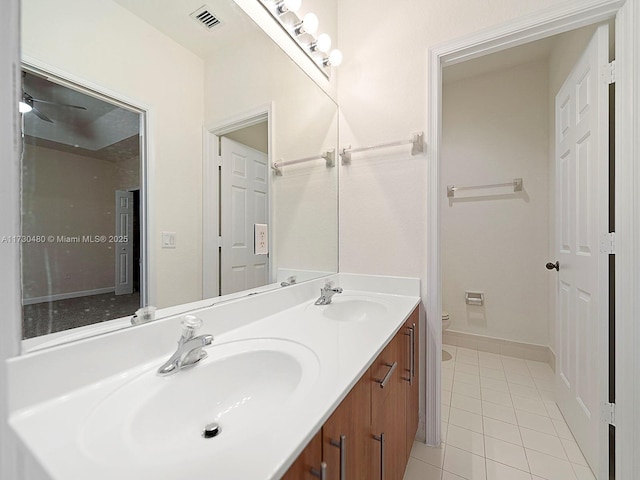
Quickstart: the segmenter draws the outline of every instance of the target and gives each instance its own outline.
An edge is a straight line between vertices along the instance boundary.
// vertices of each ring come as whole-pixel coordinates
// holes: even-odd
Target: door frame
[[[215,122],[207,124],[203,129],[203,226],[202,230],[203,238],[203,257],[202,280],[203,298],[215,297],[219,295],[220,287],[219,279],[220,263],[218,252],[218,227],[220,220],[218,201],[220,197],[219,182],[219,171],[218,167],[220,160],[218,148],[220,137],[231,132],[260,123],[266,120],[267,124],[268,147],[267,158],[268,165],[272,165],[273,151],[273,106],[271,102],[254,108],[243,113]],[[274,208],[272,175],[268,173],[268,215],[270,244],[274,245],[275,235],[273,224],[273,212]],[[275,281],[273,269],[275,262],[274,249],[270,249],[268,260],[270,281]]]
[[[634,157],[640,155],[640,96],[633,93],[640,91],[640,0],[590,0],[563,4],[430,48],[428,55],[428,77],[427,108],[429,159],[427,175],[426,269],[423,274],[427,281],[423,292],[427,313],[427,340],[425,360],[426,383],[426,438],[429,445],[439,445],[441,428],[440,379],[442,336],[441,324],[442,304],[442,280],[440,254],[440,215],[441,201],[440,173],[442,130],[442,67],[451,65],[592,24],[614,19],[616,23],[616,161],[616,198],[615,203],[617,255],[615,282],[617,287],[615,300],[616,312],[616,471],[620,478],[640,478],[640,460],[637,455],[640,445],[634,437],[634,432],[640,430],[640,356],[636,356],[633,347],[640,343],[640,328],[633,325],[640,315],[640,253],[640,236],[636,233],[640,228],[640,196],[633,193],[640,190],[640,166],[634,165]]]

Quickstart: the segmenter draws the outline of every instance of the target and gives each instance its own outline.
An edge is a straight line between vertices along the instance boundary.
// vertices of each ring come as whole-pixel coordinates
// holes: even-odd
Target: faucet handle
[[[183,338],[188,339],[192,338],[197,330],[202,326],[203,322],[201,319],[193,315],[185,315],[182,320],[182,324],[183,328],[182,334]]]

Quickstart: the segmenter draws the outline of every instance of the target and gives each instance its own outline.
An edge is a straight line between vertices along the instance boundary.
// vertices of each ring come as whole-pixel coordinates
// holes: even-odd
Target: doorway
[[[557,18],[550,14],[543,19],[528,18],[519,25],[502,26],[475,36],[434,49],[431,53],[430,62],[430,92],[429,101],[432,125],[429,142],[434,161],[430,163],[429,218],[429,266],[427,272],[431,302],[428,313],[432,330],[428,345],[437,347],[437,354],[432,352],[433,358],[428,358],[427,363],[440,363],[440,352],[438,346],[441,341],[440,319],[442,310],[441,297],[441,281],[442,269],[440,261],[441,236],[440,225],[441,221],[439,210],[442,204],[442,186],[438,184],[441,168],[439,164],[442,148],[441,125],[441,66],[451,65],[526,43],[533,38],[538,39],[596,22],[612,18],[616,15],[622,3],[611,2],[599,7],[576,7],[570,16],[564,11],[560,26],[550,23],[549,18]],[[427,396],[432,391],[438,391],[441,380],[439,369],[427,376]],[[439,436],[437,424],[427,434],[428,441],[436,443]],[[618,45],[629,38],[627,33],[616,35]],[[427,411],[440,411],[439,406],[428,401]],[[599,468],[596,478],[607,478],[608,473]],[[601,445],[600,460],[604,453],[608,458],[608,449]],[[629,88],[629,76],[625,82],[617,82]],[[616,163],[616,171],[620,170],[620,163]],[[605,348],[603,358],[609,357]],[[616,271],[616,276],[621,276],[620,271]],[[554,12],[559,18],[561,12]],[[602,465],[608,465],[607,459]],[[634,381],[627,375],[627,379]],[[628,115],[623,118],[629,119]]]
[[[271,154],[270,106],[265,106],[216,125],[205,127],[204,204],[203,246],[203,290],[205,298],[214,297],[262,287],[272,281],[274,256],[272,249],[274,231],[272,225],[270,192],[272,179],[270,174]]]

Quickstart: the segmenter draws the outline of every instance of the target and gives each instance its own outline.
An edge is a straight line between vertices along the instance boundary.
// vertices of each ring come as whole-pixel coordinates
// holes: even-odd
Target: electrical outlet
[[[264,255],[268,254],[268,226],[265,224],[254,224],[254,254],[259,255]]]
[[[163,230],[162,235],[162,248],[175,249],[176,247],[176,233],[174,232],[164,232]]]

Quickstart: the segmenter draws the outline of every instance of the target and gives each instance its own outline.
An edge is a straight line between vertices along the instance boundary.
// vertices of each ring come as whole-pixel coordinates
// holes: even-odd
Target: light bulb
[[[343,56],[340,50],[336,49],[334,49],[324,61],[323,64],[325,66],[330,66],[335,67],[339,66],[342,62],[343,58]]]
[[[19,104],[19,112],[23,114],[32,111],[32,106],[27,103],[23,101],[20,101]]]
[[[284,13],[288,11],[295,12],[301,7],[302,0],[283,0],[281,4],[278,9],[280,13]]]
[[[328,52],[331,46],[331,39],[329,35],[325,33],[319,35],[317,40],[315,43],[314,49],[316,49],[321,52],[326,53]]]
[[[319,23],[318,17],[314,14],[310,12],[305,15],[303,19],[303,24],[305,32],[312,35],[315,34],[318,29]]]

